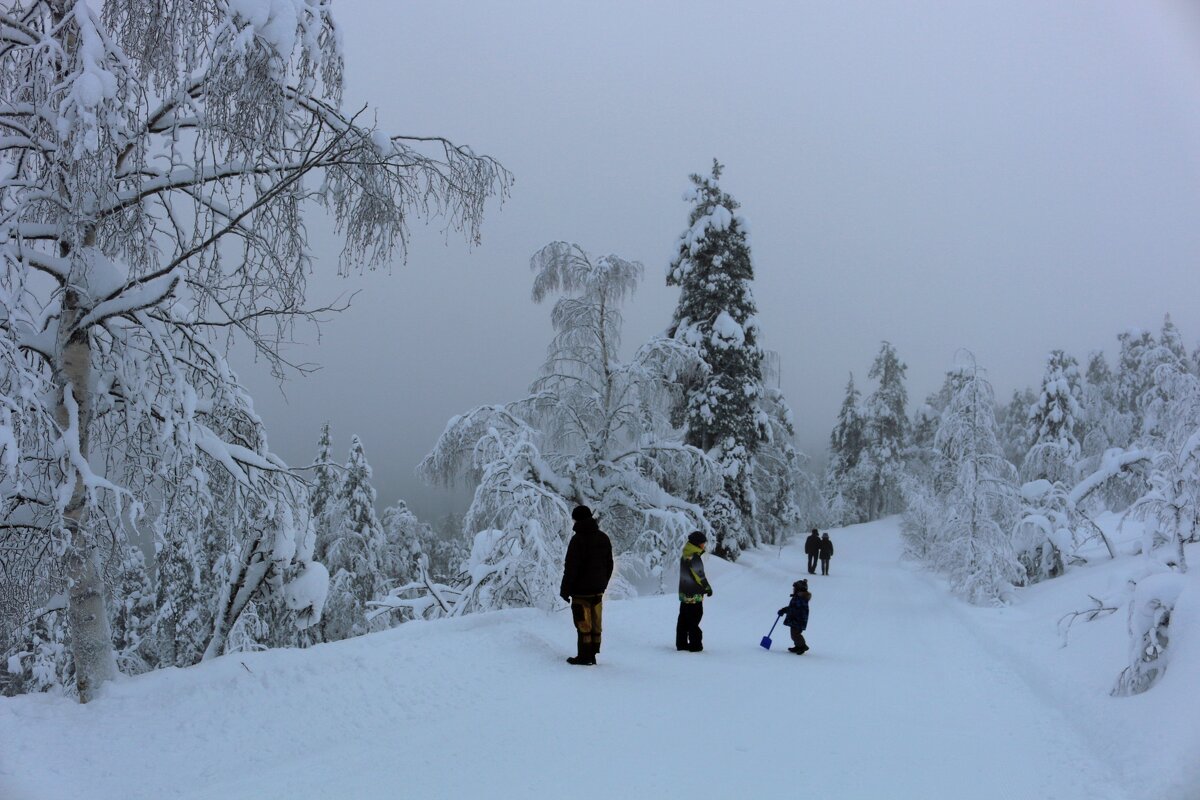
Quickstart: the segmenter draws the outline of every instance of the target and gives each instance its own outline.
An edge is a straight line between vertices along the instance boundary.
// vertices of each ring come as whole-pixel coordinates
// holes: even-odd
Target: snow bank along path
[[[811,653],[796,657],[781,624],[770,653],[757,646],[806,565],[800,545],[748,554],[736,565],[705,558],[716,595],[706,603],[704,653],[677,653],[672,640],[677,603],[671,595],[608,603],[601,665],[588,669],[563,663],[575,642],[568,611],[514,610],[441,622],[408,624],[387,632],[305,650],[236,654],[188,670],[166,670],[120,681],[89,707],[43,695],[0,700],[0,799],[46,798],[255,798],[461,798],[465,797],[676,798],[887,798],[891,800],[1124,800],[1130,797],[1059,712],[1040,701],[1013,671],[986,653],[966,616],[934,581],[898,563],[897,521],[885,520],[832,533],[837,550],[829,577],[812,576]]]

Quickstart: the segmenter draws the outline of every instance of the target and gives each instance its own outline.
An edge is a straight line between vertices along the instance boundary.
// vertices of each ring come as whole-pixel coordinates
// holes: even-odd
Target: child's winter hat
[[[578,521],[584,519],[591,519],[593,515],[591,509],[584,505],[579,505],[574,508],[571,515],[573,520]]]
[[[794,582],[793,585],[793,591],[808,591],[808,583],[806,579],[802,579]]]
[[[697,546],[707,543],[707,539],[704,533],[700,531],[694,531],[688,535],[688,542]]]

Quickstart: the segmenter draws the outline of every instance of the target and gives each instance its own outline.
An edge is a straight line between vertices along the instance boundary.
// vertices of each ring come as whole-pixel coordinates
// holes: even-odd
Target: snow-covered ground
[[[1113,699],[1107,693],[1127,658],[1124,612],[1073,627],[1070,646],[1062,649],[1055,622],[1128,573],[1130,559],[1100,563],[1022,592],[1013,607],[974,609],[950,598],[938,579],[900,562],[896,518],[833,532],[837,550],[830,577],[812,576],[811,652],[799,658],[787,652],[788,632],[779,626],[771,652],[757,646],[805,565],[800,546],[750,553],[735,565],[706,558],[716,595],[706,603],[704,653],[679,653],[672,644],[677,601],[667,596],[608,603],[601,665],[590,669],[566,665],[575,638],[568,613],[515,610],[446,621],[407,624],[391,631],[305,650],[232,655],[188,670],[166,670],[119,682],[88,707],[46,695],[0,700],[0,799],[130,798],[307,798],[620,797],[887,798],[891,800],[1195,800],[1200,794],[1200,698],[1194,661],[1175,662],[1159,686],[1136,698]]]

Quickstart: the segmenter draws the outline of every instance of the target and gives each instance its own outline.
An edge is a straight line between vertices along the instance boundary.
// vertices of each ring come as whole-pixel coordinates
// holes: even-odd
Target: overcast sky
[[[1092,348],[1114,353],[1117,332],[1133,325],[1157,329],[1169,311],[1193,349],[1200,338],[1200,24],[1183,0],[934,2],[507,2],[337,0],[347,65],[347,108],[369,102],[390,133],[443,135],[497,157],[516,177],[510,201],[489,208],[481,246],[471,249],[439,224],[414,227],[408,262],[365,276],[336,277],[336,238],[319,219],[310,226],[318,259],[310,296],[315,301],[358,290],[354,305],[290,355],[324,367],[279,389],[259,367],[242,367],[277,452],[296,466],[312,459],[321,422],[332,422],[336,457],[343,461],[353,432],[364,440],[382,507],[403,496],[422,514],[440,513],[447,504],[421,488],[412,471],[453,415],[477,405],[517,399],[536,375],[550,337],[549,304],[532,304],[529,256],[558,238],[645,263],[647,278],[625,313],[627,350],[668,325],[678,292],[664,286],[665,271],[689,210],[681,198],[691,172],[707,172],[715,156],[727,166],[723,182],[749,222],[763,346],[780,353],[783,388],[795,412],[801,448],[821,459],[850,370],[869,392],[866,372],[882,338],[892,341],[907,364],[910,403],[936,388],[959,347],[972,349],[1002,397],[1039,381],[1046,352],[1061,346],[1082,360]]]

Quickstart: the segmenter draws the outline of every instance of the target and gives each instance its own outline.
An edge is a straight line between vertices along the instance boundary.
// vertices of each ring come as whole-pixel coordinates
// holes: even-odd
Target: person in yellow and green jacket
[[[706,596],[712,596],[713,591],[706,577],[701,559],[707,543],[705,535],[699,531],[695,531],[690,534],[683,548],[680,566],[679,594],[680,608],[676,631],[676,648],[681,651],[699,652],[703,649],[702,634],[699,624],[703,615],[703,601]]]

